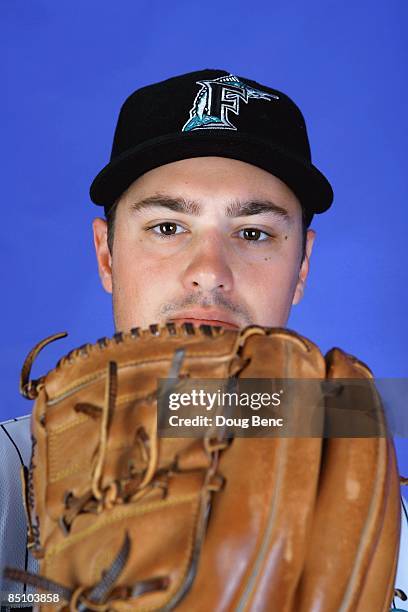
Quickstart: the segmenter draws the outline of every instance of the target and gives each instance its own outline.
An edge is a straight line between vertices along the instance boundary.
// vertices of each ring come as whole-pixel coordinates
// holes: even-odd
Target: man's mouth
[[[210,311],[198,311],[179,313],[175,316],[172,316],[168,321],[179,323],[189,322],[197,326],[202,324],[220,326],[230,329],[239,329],[240,327],[232,318],[225,313],[217,311]]]

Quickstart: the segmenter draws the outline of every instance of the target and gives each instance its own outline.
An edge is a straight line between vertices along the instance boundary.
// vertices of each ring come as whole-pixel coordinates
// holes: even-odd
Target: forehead
[[[146,173],[133,182],[120,198],[120,202],[126,203],[130,206],[136,202],[160,193],[173,197],[184,197],[199,203],[203,211],[213,203],[218,206],[223,202],[226,206],[232,201],[269,200],[285,208],[294,215],[301,214],[301,208],[299,200],[290,188],[278,178],[268,172],[251,164],[237,160],[220,157],[202,157],[182,160],[161,166]]]

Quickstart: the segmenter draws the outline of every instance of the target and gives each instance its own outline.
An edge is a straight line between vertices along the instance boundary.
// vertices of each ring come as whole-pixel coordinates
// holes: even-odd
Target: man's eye
[[[173,222],[164,222],[150,228],[156,234],[163,236],[169,236],[181,233],[185,231],[181,226]]]
[[[247,241],[257,241],[259,242],[267,240],[270,236],[270,235],[263,231],[255,228],[245,228],[239,232],[240,237]]]

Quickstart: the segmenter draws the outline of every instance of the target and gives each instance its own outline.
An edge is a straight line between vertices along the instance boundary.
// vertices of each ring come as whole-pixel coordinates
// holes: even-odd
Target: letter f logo
[[[202,86],[196,97],[188,120],[183,126],[182,131],[188,131],[200,129],[228,129],[237,130],[236,126],[233,125],[229,119],[229,113],[233,113],[239,116],[239,109],[240,101],[247,103],[250,98],[268,100],[279,99],[279,95],[269,94],[260,90],[252,88],[239,80],[238,78],[232,75],[229,75],[212,80],[196,82]]]

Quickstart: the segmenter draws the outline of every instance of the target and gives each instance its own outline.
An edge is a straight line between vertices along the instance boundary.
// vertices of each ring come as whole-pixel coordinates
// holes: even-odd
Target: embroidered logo
[[[247,104],[250,99],[263,99],[269,101],[273,99],[279,99],[278,95],[266,93],[258,89],[255,89],[244,83],[232,74],[211,80],[196,81],[201,88],[195,98],[193,106],[190,111],[190,117],[183,126],[182,131],[188,131],[200,129],[222,129],[237,130],[236,126],[230,121],[230,112],[239,115],[239,109],[241,101]]]

